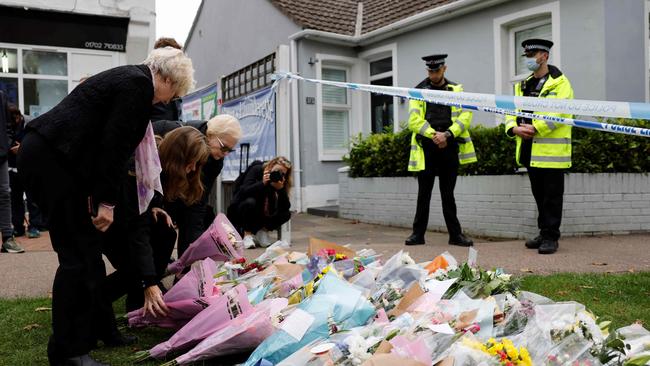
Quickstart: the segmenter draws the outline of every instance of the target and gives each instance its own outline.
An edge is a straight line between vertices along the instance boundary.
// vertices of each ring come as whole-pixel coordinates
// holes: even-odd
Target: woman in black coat
[[[164,274],[176,240],[176,232],[173,222],[173,216],[167,213],[169,201],[177,201],[190,206],[199,202],[204,192],[204,187],[200,179],[203,167],[208,159],[209,151],[205,136],[194,127],[186,126],[174,130],[166,135],[158,147],[162,169],[161,177],[164,197],[157,193],[146,212],[140,214],[138,207],[138,195],[135,183],[135,171],[130,171],[123,185],[123,203],[116,208],[116,222],[109,230],[110,241],[105,244],[104,252],[117,270],[107,277],[105,284],[106,295],[112,303],[127,293],[126,310],[131,311],[144,307],[145,312],[153,316],[164,315],[167,309],[158,285]]]
[[[52,305],[53,331],[48,347],[48,356],[51,365],[98,365],[87,355],[99,338],[108,344],[117,344],[112,310],[107,302],[101,301],[100,285],[105,276],[105,267],[101,255],[101,246],[105,232],[111,225],[120,182],[126,169],[126,163],[143,137],[148,123],[152,104],[171,100],[175,96],[185,95],[194,83],[192,62],[179,50],[166,48],[152,51],[143,64],[117,67],[91,77],[77,87],[54,108],[31,122],[18,154],[18,169],[27,190],[49,220],[52,245],[58,256],[59,266],[54,280]]]
[[[292,165],[286,158],[279,156],[265,163],[259,161],[253,162],[235,183],[235,190],[233,194],[233,199],[228,209],[227,216],[230,221],[242,234],[245,248],[254,248],[256,240],[262,246],[267,246],[271,244],[268,238],[267,231],[276,230],[290,219],[290,208],[289,191],[291,187],[291,175]]]

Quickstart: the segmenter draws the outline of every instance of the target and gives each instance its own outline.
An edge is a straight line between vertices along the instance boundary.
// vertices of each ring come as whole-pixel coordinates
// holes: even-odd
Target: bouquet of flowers
[[[208,229],[197,239],[193,242],[178,260],[170,264],[167,268],[168,273],[179,273],[184,268],[195,261],[210,257],[215,260],[226,261],[232,258],[239,259],[243,257],[243,243],[240,236],[224,214],[220,213],[215,219]]]
[[[493,359],[497,360],[499,365],[512,366],[522,365],[523,366],[532,366],[532,361],[527,349],[524,347],[517,348],[509,339],[505,338],[498,341],[491,337],[485,344],[468,338],[464,338],[463,343],[469,346],[493,357]]]

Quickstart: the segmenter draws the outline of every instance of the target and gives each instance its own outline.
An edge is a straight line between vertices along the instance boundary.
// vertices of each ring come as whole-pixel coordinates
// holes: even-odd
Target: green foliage
[[[602,132],[580,128],[573,128],[573,165],[571,172],[588,173],[621,172],[631,173],[650,172],[650,138]],[[650,128],[650,121],[639,120],[612,119],[608,123],[627,125],[646,128]]]
[[[602,173],[606,172],[633,173],[650,172],[650,138],[625,135],[573,127],[573,166],[569,172],[582,173]],[[407,170],[410,150],[411,131],[406,129],[398,133],[387,132],[364,137],[360,135],[353,140],[349,156],[345,159],[350,167],[349,177],[393,177],[414,175]],[[496,127],[473,126],[469,130],[477,153],[478,163],[462,165],[459,171],[460,175],[501,175],[514,174],[517,169],[515,161],[515,140],[506,137],[503,124]],[[650,121],[638,120],[612,119],[610,123],[650,128]]]
[[[404,130],[396,134],[391,132],[376,134],[372,134],[364,138],[361,134],[352,140],[352,146],[349,156],[344,159],[350,166],[350,171],[349,173],[351,177],[386,177],[405,176],[409,175],[407,170],[410,150],[410,142],[411,134],[409,130]]]

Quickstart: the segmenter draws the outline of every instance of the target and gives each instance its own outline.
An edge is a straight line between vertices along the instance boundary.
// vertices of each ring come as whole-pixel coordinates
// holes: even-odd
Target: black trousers
[[[564,186],[564,170],[560,169],[538,168],[530,167],[527,168],[532,190],[538,209],[538,227],[540,231],[540,236],[545,239],[556,240],[560,239],[560,228],[562,217]]]
[[[20,236],[25,233],[24,221],[25,219],[25,208],[27,207],[29,214],[29,225],[28,229],[34,228],[39,230],[45,227],[41,215],[40,209],[32,202],[31,197],[28,196],[26,200],[24,198],[25,189],[21,179],[19,179],[18,173],[11,171],[9,173],[11,192],[12,222],[15,235]]]
[[[428,225],[431,197],[436,175],[439,177],[439,188],[441,199],[443,215],[450,238],[462,233],[461,226],[457,217],[457,210],[455,200],[454,193],[458,172],[459,163],[458,158],[458,145],[452,142],[444,149],[440,149],[429,141],[423,142],[423,146],[425,153],[425,170],[418,172],[418,194],[416,210],[413,226],[413,233],[420,236],[424,236]]]
[[[24,137],[18,158],[18,169],[25,188],[48,219],[52,245],[58,257],[59,265],[54,279],[52,301],[52,334],[48,346],[48,357],[52,363],[65,358],[86,354],[95,346],[97,340],[111,334],[116,328],[112,306],[103,300],[100,290],[100,286],[105,276],[105,266],[101,255],[102,233],[93,226],[87,207],[87,197],[83,194],[84,190],[79,181],[72,175],[55,150],[51,148],[43,138],[34,132],[30,132]]]
[[[131,238],[138,240],[144,237],[151,244],[151,258],[154,264],[157,280],[160,281],[163,277],[177,238],[176,230],[167,226],[163,219],[145,227],[128,227],[128,231],[117,229],[109,234],[111,239],[105,243],[103,252],[116,270],[105,278],[102,291],[111,304],[126,294],[125,309],[127,313],[142,307],[144,303],[143,283],[138,258],[139,253]]]
[[[270,217],[264,215],[264,205],[252,197],[250,197],[240,202],[232,204],[228,210],[227,217],[242,235],[246,232],[256,233],[263,228],[270,231],[276,230],[289,220],[291,216],[289,211],[284,212],[279,212]]]
[[[170,202],[166,202],[164,208],[174,221],[178,229],[177,254],[179,258],[189,246],[192,243],[206,230],[209,228],[215,217],[212,207],[207,205],[207,195],[201,201],[189,206],[184,204],[181,200]]]

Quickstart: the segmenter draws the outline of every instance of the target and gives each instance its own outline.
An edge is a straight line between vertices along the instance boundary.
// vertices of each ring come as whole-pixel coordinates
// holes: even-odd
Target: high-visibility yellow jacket
[[[536,130],[532,145],[530,167],[565,169],[571,167],[571,140],[572,126],[556,123],[539,119],[533,119],[532,123]],[[549,65],[549,75],[540,92],[539,98],[573,99],[574,93],[568,78],[556,67]],[[522,143],[522,138],[514,135],[510,130],[518,125],[515,116],[506,116],[506,131],[507,137],[516,138],[516,161],[520,166],[520,151]],[[572,114],[566,114],[547,112],[534,112],[535,114],[568,118],[572,118]],[[533,76],[531,75],[524,81],[515,85],[515,96],[523,96],[523,84]]]
[[[416,138],[418,134],[427,138],[431,139],[436,132],[425,119],[427,102],[419,100],[410,100],[409,105],[410,114],[409,119],[409,128],[412,132],[411,141],[411,147],[408,171],[420,171],[425,169],[425,156],[423,148]],[[452,125],[448,128],[459,145],[459,158],[460,164],[466,164],[476,162],[477,160],[474,146],[469,133],[469,129],[472,118],[472,112],[458,107],[451,107],[451,113]],[[448,90],[455,92],[463,92],[462,85],[448,82]]]

